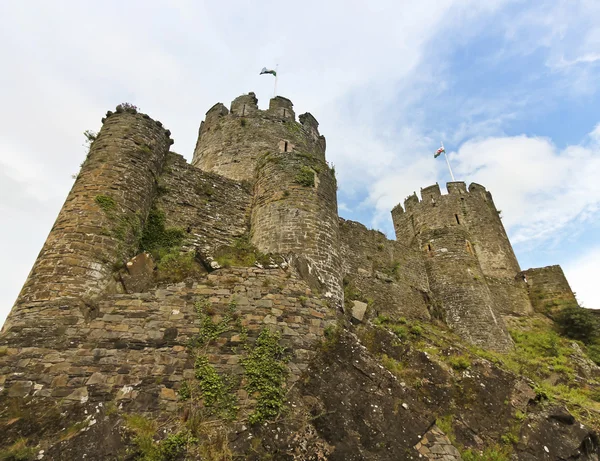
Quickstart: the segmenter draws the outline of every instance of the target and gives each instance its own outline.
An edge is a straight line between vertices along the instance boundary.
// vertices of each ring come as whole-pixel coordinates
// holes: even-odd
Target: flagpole
[[[443,142],[441,142],[441,146],[445,157],[452,181],[454,182],[455,180],[447,155],[443,145]]]
[[[274,92],[273,97],[276,97],[277,95],[277,88],[278,70],[278,64],[276,64],[275,77],[274,88]]]

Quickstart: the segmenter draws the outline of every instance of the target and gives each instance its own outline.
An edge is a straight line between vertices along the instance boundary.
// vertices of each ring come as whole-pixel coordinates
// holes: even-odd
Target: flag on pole
[[[441,147],[435,152],[434,157],[435,158],[436,158],[443,153],[445,153],[445,148],[443,147]]]
[[[274,70],[270,70],[265,67],[263,67],[262,72],[261,70],[260,75],[267,74],[271,74],[276,77],[277,76],[277,72]]]

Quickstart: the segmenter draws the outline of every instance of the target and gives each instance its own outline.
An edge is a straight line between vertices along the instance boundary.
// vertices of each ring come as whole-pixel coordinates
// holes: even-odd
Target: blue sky
[[[321,132],[327,137],[328,155],[338,173],[340,214],[393,235],[389,209],[422,186],[449,181],[443,158],[433,159],[433,153],[443,139],[458,180],[483,183],[493,195],[523,268],[561,263],[574,289],[587,307],[600,308],[595,276],[600,272],[600,114],[600,1],[435,0],[407,1],[251,2],[150,1],[49,2],[31,1],[0,3],[0,59],[4,64],[0,79],[0,98],[4,103],[0,118],[0,211],[6,224],[0,227],[0,323],[9,310],[72,184],[71,178],[85,154],[82,131],[99,129],[101,115],[121,102],[132,102],[171,129],[175,142],[173,149],[190,160],[202,116],[217,100],[227,104],[239,94],[256,91],[260,107],[267,107],[272,91],[272,77],[258,75],[259,69],[280,64],[279,93],[295,102],[296,113],[309,111],[319,120]]]

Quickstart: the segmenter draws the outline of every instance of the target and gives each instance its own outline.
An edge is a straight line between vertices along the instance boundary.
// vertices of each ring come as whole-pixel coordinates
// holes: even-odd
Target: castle
[[[235,99],[228,110],[221,102],[212,107],[201,124],[191,165],[171,150],[171,133],[160,123],[126,105],[108,113],[58,217],[3,328],[0,344],[8,352],[0,356],[0,384],[10,397],[35,396],[81,402],[108,396],[142,406],[153,395],[159,408],[172,409],[177,406],[176,390],[195,372],[184,346],[198,331],[194,306],[199,298],[208,299],[220,314],[234,301],[250,337],[265,326],[280,331],[283,343],[293,349],[291,380],[298,379],[311,357],[310,346],[342,312],[359,322],[379,316],[394,319],[440,319],[465,340],[482,347],[506,352],[513,346],[502,317],[525,316],[552,300],[576,301],[559,266],[521,271],[490,193],[482,185],[451,181],[444,196],[437,184],[421,189],[421,200],[414,194],[391,211],[397,240],[338,216],[335,171],[325,160],[326,139],[319,133],[317,121],[309,112],[296,117],[291,100],[279,96],[271,99],[268,110],[260,110],[253,92]],[[149,224],[159,229],[163,240],[175,235],[179,254],[192,255],[188,265],[198,275],[168,283],[156,278],[155,261],[140,250],[140,241],[149,235]],[[219,263],[219,254],[243,241],[271,259],[244,267]],[[239,368],[235,350],[229,349],[214,360],[217,368]],[[231,333],[228,345],[240,340]]]

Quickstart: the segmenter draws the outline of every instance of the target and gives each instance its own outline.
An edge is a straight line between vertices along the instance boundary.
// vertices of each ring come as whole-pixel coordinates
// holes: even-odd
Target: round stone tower
[[[398,242],[421,249],[424,255],[431,289],[436,299],[440,303],[445,320],[450,327],[472,343],[503,350],[510,347],[511,341],[505,330],[500,314],[515,309],[528,309],[525,287],[518,287],[516,278],[519,267],[490,195],[482,186],[472,184],[468,193],[464,182],[447,183],[448,195],[442,195],[438,184],[421,189],[421,202],[415,194],[405,199],[404,210],[400,204],[391,211]],[[517,301],[503,297],[500,288],[504,290]],[[496,288],[496,282],[501,278],[506,284]]]
[[[301,120],[313,119],[301,125],[296,122],[292,101],[280,96],[271,99],[269,109],[264,111],[258,109],[258,101],[253,93],[237,97],[232,103],[229,110],[220,102],[209,110],[200,126],[198,139],[191,164],[203,170],[216,173],[231,179],[253,181],[255,177],[255,168],[259,158],[266,153],[279,152],[292,152],[299,134],[303,143],[310,143],[310,152],[317,153],[324,158],[325,146],[325,139],[318,134],[316,120],[309,114],[300,115]],[[303,134],[299,130],[301,126],[305,127]]]
[[[234,99],[229,112],[221,103],[212,107],[202,122],[192,164],[202,169],[239,181],[246,180],[254,183],[254,197],[251,215],[251,241],[262,252],[289,255],[298,269],[313,287],[341,305],[343,296],[339,250],[339,232],[337,210],[337,188],[334,173],[325,160],[325,138],[319,134],[317,121],[310,113],[300,115],[297,123],[291,101],[280,96],[271,99],[268,111],[259,110],[254,92]]]
[[[156,181],[172,142],[169,131],[164,129],[161,124],[134,110],[119,106],[116,113],[108,112],[101,129],[91,146],[89,153],[17,300],[11,316],[22,307],[30,308],[37,304],[56,299],[89,297],[101,293],[111,282],[115,267],[131,256],[137,248],[138,238],[151,205],[156,187]]]

